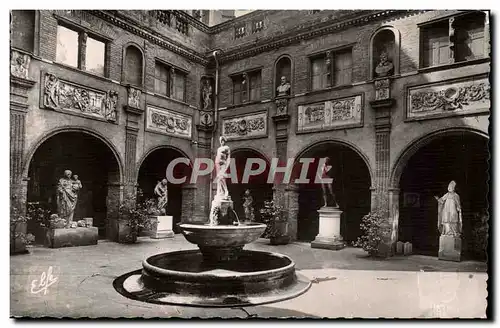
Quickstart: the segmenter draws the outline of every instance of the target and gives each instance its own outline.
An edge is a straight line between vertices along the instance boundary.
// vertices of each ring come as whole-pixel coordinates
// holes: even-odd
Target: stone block
[[[53,248],[69,247],[78,246],[96,245],[98,241],[98,227],[78,227],[76,228],[70,228],[48,229],[46,234],[45,245],[46,247]]]
[[[438,256],[439,260],[453,261],[460,262],[461,260],[462,241],[460,237],[449,236],[441,235],[439,242],[439,249]]]
[[[324,207],[319,210],[319,232],[314,241],[311,242],[311,248],[317,248],[335,250],[340,250],[346,246],[340,233],[340,222],[342,211],[337,208],[333,207]]]
[[[171,216],[157,216],[151,218],[152,221],[151,238],[154,239],[170,238],[174,237],[174,233],[172,229],[173,227],[173,217]]]

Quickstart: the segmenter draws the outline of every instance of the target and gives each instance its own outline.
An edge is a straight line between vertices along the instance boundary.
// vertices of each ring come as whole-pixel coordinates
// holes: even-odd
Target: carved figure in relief
[[[443,235],[458,237],[461,235],[462,229],[462,213],[460,199],[459,195],[455,191],[456,183],[455,181],[451,181],[448,186],[448,191],[445,195],[440,198],[438,196],[434,196],[438,203],[438,229],[442,236]]]
[[[278,96],[280,96],[289,95],[290,91],[290,83],[288,82],[287,81],[285,76],[282,76],[280,85],[277,88]]]
[[[382,51],[380,55],[380,60],[378,64],[375,69],[375,74],[376,72],[377,76],[382,77],[389,75],[389,73],[393,70],[394,66],[391,61],[389,61],[387,52],[386,51]]]
[[[166,207],[168,203],[167,179],[162,179],[162,180],[158,182],[154,190],[154,192],[157,197],[157,203],[158,209],[163,216],[166,212]]]
[[[116,91],[109,90],[106,96],[106,98],[104,103],[105,109],[105,118],[108,120],[114,121],[116,120],[116,116],[117,108],[116,110],[118,94]]]
[[[30,60],[29,56],[24,54],[19,53],[15,51],[12,52],[11,67],[11,74],[17,77],[26,78],[28,78],[28,72]]]
[[[217,199],[229,199],[229,194],[226,181],[225,174],[229,166],[231,158],[230,153],[230,148],[226,144],[226,138],[222,136],[220,138],[220,146],[217,150],[215,162],[216,170],[216,175],[217,191],[215,197]]]
[[[45,98],[44,105],[50,107],[58,107],[59,85],[59,81],[55,75],[51,74],[47,74],[45,78],[44,94]]]
[[[323,194],[324,207],[327,207],[332,206],[338,208],[338,204],[334,193],[332,184],[328,183],[321,182],[322,196]],[[330,159],[329,157],[325,157],[325,162],[317,172],[318,178],[322,179],[326,179],[330,178],[328,174],[328,172],[332,167],[330,164]],[[327,200],[331,199],[332,201],[330,202]]]
[[[64,170],[64,177],[59,180],[57,188],[57,205],[59,217],[66,220],[68,229],[70,227],[73,221],[73,217],[77,202],[78,198],[78,192],[82,187],[81,183],[78,179],[78,177],[72,179],[72,172],[69,170]]]
[[[253,196],[252,198],[251,193],[249,189],[248,188],[245,192],[243,197],[244,201],[243,206],[245,214],[245,219],[248,221],[253,221],[254,219]]]
[[[134,89],[135,88],[130,88],[129,91],[128,102],[129,106],[137,108],[140,108],[140,98],[141,94],[140,90]]]

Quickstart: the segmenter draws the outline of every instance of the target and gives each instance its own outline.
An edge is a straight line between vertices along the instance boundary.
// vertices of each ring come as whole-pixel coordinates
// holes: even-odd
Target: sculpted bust
[[[388,56],[387,52],[383,51],[380,55],[380,61],[375,69],[375,73],[376,73],[378,77],[384,77],[388,75],[393,70],[394,66],[391,61],[388,60]]]
[[[288,95],[290,92],[290,84],[291,83],[287,82],[285,75],[281,77],[281,82],[277,89],[278,96]]]

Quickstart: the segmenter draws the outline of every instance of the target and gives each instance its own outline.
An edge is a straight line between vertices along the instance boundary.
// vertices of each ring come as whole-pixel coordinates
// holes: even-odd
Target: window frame
[[[232,105],[235,106],[244,104],[248,103],[257,102],[262,100],[262,67],[260,67],[241,72],[232,74],[229,76],[232,81],[232,93],[231,91],[232,99]],[[235,101],[235,86],[237,81],[241,81],[238,85],[243,85],[242,80],[246,80],[245,86],[239,90],[240,100],[237,104]],[[257,75],[257,79],[256,83],[257,87],[253,88],[251,87],[252,83],[252,77]],[[258,96],[254,99],[250,96],[252,95],[251,90],[258,90]],[[243,94],[247,95],[243,100]]]
[[[187,81],[189,72],[186,70],[172,64],[158,57],[154,58],[155,62],[155,67],[154,65],[155,72],[153,75],[153,80],[156,81],[156,65],[158,64],[164,66],[167,70],[167,77],[168,81],[167,86],[167,95],[160,93],[156,92],[155,86],[153,82],[153,93],[159,96],[168,98],[172,100],[181,102],[186,103],[187,85]],[[174,97],[175,91],[175,84],[176,76],[180,75],[183,79],[183,94],[182,99],[178,99]]]
[[[55,63],[65,66],[80,70],[86,73],[101,77],[109,78],[109,63],[110,45],[112,40],[98,33],[89,30],[74,23],[57,16],[56,17],[57,21],[56,30],[56,41],[55,58],[57,58],[57,28],[61,26],[78,34],[77,67],[54,60]],[[104,56],[103,75],[89,70],[88,71],[86,65],[86,60],[87,38],[89,37],[104,44]],[[85,39],[85,43],[81,41]]]
[[[352,72],[353,68],[353,44],[349,44],[344,46],[315,53],[308,56],[309,60],[309,91],[314,91],[325,90],[331,88],[343,87],[352,85],[353,81],[353,76]],[[342,84],[335,84],[336,80],[336,76],[335,73],[339,71],[336,67],[335,63],[337,54],[348,53],[350,54],[351,62],[350,71],[351,69],[350,78],[350,82]],[[323,58],[323,65],[324,73],[321,74],[322,76],[327,75],[326,80],[326,85],[324,85],[320,88],[314,89],[313,86],[313,61],[320,59]],[[327,58],[330,61],[327,64]]]
[[[428,69],[455,64],[460,64],[482,60],[489,59],[490,57],[487,45],[490,30],[488,24],[489,19],[488,15],[485,11],[477,10],[471,10],[473,11],[460,12],[417,24],[419,31],[419,69],[423,70]],[[478,57],[457,61],[456,50],[457,50],[456,45],[460,43],[455,42],[455,27],[451,27],[456,19],[460,19],[466,16],[475,14],[481,14],[484,16],[483,27],[483,53],[482,57]],[[424,54],[425,34],[427,30],[438,24],[444,24],[445,21],[448,25],[448,31],[449,61],[444,64],[436,64],[424,65]]]

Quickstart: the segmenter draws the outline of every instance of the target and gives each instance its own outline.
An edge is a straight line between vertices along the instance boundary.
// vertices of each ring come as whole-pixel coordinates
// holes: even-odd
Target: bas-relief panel
[[[363,99],[362,95],[357,95],[355,96],[307,104],[298,105],[298,124],[297,131],[301,132],[342,128],[358,126],[362,126],[363,122]]]
[[[267,120],[268,116],[267,111],[258,113],[235,117],[228,118],[224,118],[222,122],[223,129],[221,134],[229,140],[234,139],[241,139],[257,137],[263,137],[267,136]]]
[[[171,111],[165,109],[161,109],[148,105],[147,108],[147,112],[146,129],[150,131],[156,132],[168,135],[172,135],[185,138],[191,138],[192,130],[192,118],[186,115],[184,115]]]
[[[490,86],[488,77],[481,77],[469,78],[460,80],[453,82],[443,82],[434,84],[419,86],[407,87],[407,102],[406,115],[407,119],[423,119],[444,116],[462,115],[489,111],[490,105]]]

